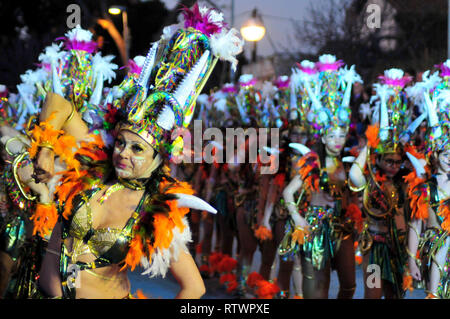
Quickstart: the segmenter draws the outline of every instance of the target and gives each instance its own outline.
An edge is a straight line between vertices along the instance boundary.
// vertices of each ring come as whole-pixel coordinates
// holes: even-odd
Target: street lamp
[[[258,13],[256,7],[252,12],[251,18],[247,21],[243,25],[240,30],[243,37],[246,41],[254,42],[253,43],[252,58],[252,62],[256,62],[256,46],[257,42],[261,40],[264,36],[266,31],[261,15]]]
[[[109,8],[108,11],[111,15],[117,15],[121,13],[122,13],[123,31],[123,36],[125,47],[125,52],[126,54],[125,61],[128,61],[129,41],[128,19],[126,7],[124,6],[123,6],[114,5]]]

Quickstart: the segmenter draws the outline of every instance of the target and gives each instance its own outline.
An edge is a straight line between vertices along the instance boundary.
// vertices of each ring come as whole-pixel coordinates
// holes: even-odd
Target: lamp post
[[[261,40],[264,36],[266,31],[261,16],[258,12],[256,8],[252,12],[251,18],[248,21],[247,20],[241,28],[241,33],[244,39],[247,41],[253,42],[252,57],[252,63],[256,62],[257,42]]]
[[[128,61],[129,43],[129,38],[128,21],[128,17],[126,7],[122,6],[111,6],[108,10],[109,13],[113,15],[117,15],[121,13],[122,13],[123,31],[123,37],[125,48],[125,61]]]

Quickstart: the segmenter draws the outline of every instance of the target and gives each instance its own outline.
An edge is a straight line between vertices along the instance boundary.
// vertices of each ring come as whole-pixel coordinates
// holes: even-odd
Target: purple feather
[[[195,3],[192,10],[186,7],[182,8],[182,13],[185,20],[184,23],[184,27],[187,28],[191,27],[195,29],[200,31],[209,37],[213,34],[220,33],[220,32],[224,26],[223,22],[219,24],[209,22],[208,18],[210,13],[214,9],[208,9],[208,11],[203,17],[201,14],[197,3]]]

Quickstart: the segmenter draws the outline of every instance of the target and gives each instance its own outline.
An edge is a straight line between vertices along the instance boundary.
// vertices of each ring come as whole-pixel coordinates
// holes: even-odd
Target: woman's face
[[[403,162],[401,155],[397,153],[392,153],[394,154],[386,154],[378,161],[378,165],[386,175],[389,179],[393,177],[398,173]]]
[[[113,156],[113,163],[117,176],[123,178],[129,179],[146,178],[151,176],[151,166],[154,156],[154,149],[149,144],[136,134],[125,130],[119,132],[115,142]]]
[[[439,164],[439,168],[442,172],[446,174],[450,173],[450,148],[439,153],[438,158]]]
[[[327,155],[336,156],[340,155],[346,141],[346,130],[341,128],[334,128],[329,130],[326,136],[322,137],[322,142],[324,143]]]

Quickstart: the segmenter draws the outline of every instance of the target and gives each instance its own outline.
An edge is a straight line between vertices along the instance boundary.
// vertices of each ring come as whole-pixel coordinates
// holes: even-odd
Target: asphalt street
[[[178,284],[169,272],[165,278],[158,277],[156,278],[148,278],[148,276],[141,275],[142,269],[137,269],[133,272],[129,272],[129,276],[133,295],[139,288],[148,298],[165,299],[170,299],[174,298],[179,288]],[[206,293],[203,297],[203,299],[235,299],[232,295],[227,293],[225,288],[219,283],[219,279],[216,277],[214,278],[205,279]],[[357,285],[354,297],[354,299],[363,299],[364,294],[363,281],[363,275],[362,268],[357,265],[356,272],[356,279]],[[329,294],[329,298],[332,299],[336,298],[339,289],[339,285],[337,275],[335,271],[332,271]],[[412,293],[408,291],[406,294],[405,299],[423,299],[426,295],[423,290],[416,289]],[[259,251],[256,251],[254,258],[254,262],[252,267],[252,271],[256,271],[259,264],[261,255]]]

